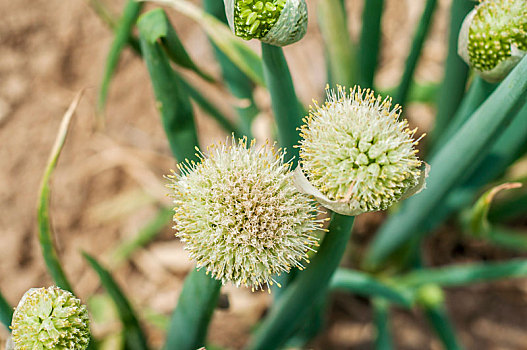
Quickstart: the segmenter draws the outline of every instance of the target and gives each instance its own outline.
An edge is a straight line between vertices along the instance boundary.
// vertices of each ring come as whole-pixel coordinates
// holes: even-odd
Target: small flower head
[[[279,46],[283,46],[294,43],[299,40],[305,35],[307,28],[307,6],[304,0],[224,0],[226,8],[226,12],[229,23],[234,34],[246,40],[255,38],[267,43]]]
[[[200,163],[189,162],[178,165],[180,173],[167,176],[171,181],[169,187],[173,189],[175,233],[186,245],[190,258],[196,261],[198,268],[205,268],[213,277],[222,281],[259,289],[265,284],[273,285],[273,275],[288,271],[293,267],[303,268],[302,260],[307,261],[307,252],[318,243],[312,234],[320,227],[315,204],[309,197],[298,192],[294,186],[289,163],[284,163],[284,152],[269,145],[256,147],[253,139],[249,146],[246,139],[233,140],[208,147],[208,157],[200,154]]]
[[[362,90],[358,87],[353,88],[348,96],[344,87],[338,86],[337,92],[328,90],[328,101],[322,106],[315,104],[301,129],[302,138],[300,151],[301,165],[295,172],[295,180],[299,189],[316,197],[320,203],[336,212],[347,215],[357,215],[361,213],[386,209],[395,202],[417,192],[424,184],[425,172],[420,170],[421,162],[416,155],[417,151],[414,147],[419,141],[412,138],[417,129],[409,131],[407,121],[399,121],[400,107],[391,108],[391,99],[383,99],[370,90]]]
[[[459,40],[459,53],[464,60],[486,79],[490,81],[499,81],[504,78],[527,52],[527,0],[484,0],[466,17],[461,30]]]
[[[62,350],[83,350],[87,348],[90,338],[88,310],[73,294],[53,286],[48,288],[30,289],[22,298],[14,313],[11,327],[14,346],[15,350],[51,349]]]

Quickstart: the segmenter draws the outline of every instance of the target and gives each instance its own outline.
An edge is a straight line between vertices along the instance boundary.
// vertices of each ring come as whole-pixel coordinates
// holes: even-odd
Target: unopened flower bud
[[[516,65],[527,52],[527,0],[484,0],[477,7],[468,14],[464,21],[460,32],[458,44],[458,53],[473,69],[485,79],[491,82],[497,82],[502,80]]]
[[[284,163],[284,152],[269,145],[257,147],[254,140],[247,146],[247,139],[233,140],[208,147],[208,155],[199,154],[202,161],[178,164],[179,172],[168,176],[171,182],[168,186],[173,189],[175,233],[186,245],[190,258],[196,261],[198,268],[205,268],[213,277],[222,281],[257,289],[274,284],[273,275],[288,271],[293,267],[303,268],[303,261],[307,262],[307,253],[317,245],[317,239],[312,235],[321,225],[315,203],[307,196],[298,192],[294,185],[289,163]]]
[[[87,308],[72,293],[53,286],[48,288],[31,289],[25,293],[15,310],[12,321],[12,338],[15,350],[31,350],[35,349],[44,350],[50,349],[61,350],[83,350],[87,348],[90,340],[89,320]]]
[[[298,41],[304,36],[307,30],[307,6],[304,0],[224,0],[228,22],[235,35],[247,40],[254,38],[266,43],[278,46],[285,46]]]
[[[362,90],[358,87],[353,88],[348,96],[344,87],[338,86],[337,92],[328,89],[327,102],[322,105],[315,104],[301,129],[300,165],[295,172],[295,179],[298,189],[313,196],[325,207],[343,215],[357,215],[361,213],[386,209],[395,202],[408,197],[423,189],[428,170],[420,170],[422,163],[418,158],[415,147],[419,140],[412,138],[417,129],[409,130],[407,120],[399,121],[400,111],[399,105],[392,109],[390,98],[383,100],[371,90]]]

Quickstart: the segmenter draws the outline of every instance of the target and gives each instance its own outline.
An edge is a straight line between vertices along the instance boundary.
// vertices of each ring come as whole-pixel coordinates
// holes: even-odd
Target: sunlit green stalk
[[[406,102],[408,93],[417,64],[422,51],[422,48],[432,23],[432,17],[435,11],[437,3],[437,0],[427,0],[423,13],[413,39],[410,53],[406,61],[405,69],[397,92],[394,98],[395,102],[404,106]]]
[[[340,0],[327,0],[318,2],[318,16],[321,33],[324,40],[329,66],[330,75],[332,84],[339,84],[350,87],[354,85],[357,81],[356,74],[357,65],[355,56],[356,54],[354,49],[348,32],[345,14],[345,10]]]
[[[439,97],[437,103],[437,111],[433,131],[429,140],[431,142],[439,137],[443,132],[453,117],[461,102],[465,93],[465,88],[469,70],[468,66],[459,56],[457,51],[459,31],[466,14],[474,8],[474,2],[470,0],[453,0],[450,12],[450,24],[448,44],[448,52],[445,64],[445,71]]]
[[[362,28],[358,53],[359,57],[359,77],[360,85],[364,88],[374,88],[374,77],[378,62],[380,45],[382,40],[382,33],[381,28],[382,16],[384,5],[384,0],[368,0],[364,2],[364,8],[362,16]]]
[[[475,161],[480,161],[491,149],[487,146],[506,129],[507,124],[514,120],[517,112],[527,95],[527,80],[523,78],[527,73],[527,59],[524,58],[495,91],[470,118],[443,148],[435,155],[431,161],[432,170],[427,181],[428,188],[421,193],[405,201],[400,211],[395,214],[381,229],[372,246],[365,262],[371,266],[377,266],[411,237],[418,233],[422,225],[433,212],[436,206],[465,175],[465,172],[471,168]]]
[[[269,314],[258,328],[248,348],[252,350],[261,349],[275,349],[284,344],[308,313],[311,303],[326,292],[331,278],[339,264],[350,236],[354,218],[337,214],[333,214],[329,229],[317,253],[306,270],[298,274],[297,278],[289,286],[271,309]]]
[[[294,169],[298,160],[298,148],[293,147],[298,144],[300,137],[298,129],[302,124],[303,111],[299,107],[298,101],[289,69],[283,53],[282,48],[267,44],[262,43],[262,55],[265,81],[271,96],[272,108],[278,129],[278,137],[279,145],[287,149],[287,158],[294,157],[293,162]]]

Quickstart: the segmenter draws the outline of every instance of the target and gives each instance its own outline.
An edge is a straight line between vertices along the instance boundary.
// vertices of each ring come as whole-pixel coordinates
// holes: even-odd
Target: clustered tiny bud
[[[291,44],[301,39],[305,34],[307,30],[307,6],[304,0],[224,0],[226,9],[226,13],[229,24],[235,35],[247,40],[253,39],[258,39],[263,42],[279,46],[283,46]]]
[[[459,44],[459,52],[462,58],[485,78],[490,81],[498,81],[504,78],[527,51],[527,0],[484,0],[466,17],[460,33]]]
[[[362,90],[358,87],[353,88],[348,95],[344,87],[338,86],[337,93],[327,87],[327,102],[321,106],[315,102],[301,129],[302,140],[300,150],[301,166],[295,172],[295,180],[300,190],[313,195],[326,207],[344,215],[357,215],[364,212],[384,210],[397,201],[418,192],[424,185],[425,172],[420,169],[422,162],[418,159],[415,147],[419,140],[412,139],[417,129],[409,130],[407,120],[399,121],[400,111],[399,105],[392,108],[390,98],[383,99],[370,90]]]
[[[54,286],[46,288],[31,289],[25,293],[15,310],[12,321],[12,338],[15,350],[45,350],[49,349],[64,350],[83,350],[87,348],[90,340],[89,319],[87,308],[71,293]]]
[[[233,137],[230,141],[207,147],[208,157],[199,152],[200,163],[186,162],[178,165],[180,172],[168,176],[171,182],[168,186],[173,190],[176,235],[185,243],[191,259],[195,260],[198,268],[204,268],[215,278],[225,283],[231,282],[237,286],[248,286],[254,290],[274,284],[273,275],[288,272],[293,267],[304,268],[303,261],[308,262],[308,252],[319,244],[313,234],[321,225],[315,203],[309,197],[297,191],[294,185],[289,163],[284,163],[284,152],[268,144],[257,148],[253,139],[248,146],[246,138],[236,141]]]

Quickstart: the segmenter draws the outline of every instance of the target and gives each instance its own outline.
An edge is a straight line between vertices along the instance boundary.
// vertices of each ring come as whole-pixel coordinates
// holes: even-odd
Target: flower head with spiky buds
[[[14,346],[14,350],[31,350],[35,349],[44,350],[48,349],[63,350],[83,350],[87,348],[90,340],[89,320],[87,308],[71,293],[54,286],[46,288],[31,289],[24,294],[14,313],[11,327]]]
[[[427,172],[420,170],[421,162],[416,155],[417,151],[414,147],[419,141],[412,138],[417,129],[409,131],[407,121],[399,121],[400,110],[399,105],[392,109],[389,97],[383,100],[371,90],[362,90],[358,87],[353,88],[348,96],[344,87],[338,86],[337,92],[327,89],[328,100],[323,106],[315,104],[301,129],[300,165],[295,172],[295,182],[300,190],[314,196],[321,204],[334,211],[346,215],[357,215],[361,213],[386,209],[396,201],[416,193],[424,186],[424,180]]]
[[[291,44],[301,39],[305,34],[307,30],[307,6],[304,0],[224,0],[228,22],[235,35],[247,40],[255,38],[267,43],[279,46],[283,46]]]
[[[298,192],[294,186],[289,163],[284,163],[284,151],[267,144],[261,147],[255,146],[254,139],[248,146],[245,138],[237,141],[233,138],[229,142],[208,147],[208,157],[200,154],[200,163],[188,162],[177,165],[181,173],[168,176],[171,181],[169,187],[173,189],[176,235],[184,242],[191,258],[196,261],[198,268],[205,268],[213,277],[222,281],[259,289],[264,285],[272,285],[274,281],[272,276],[296,267],[303,268],[302,261],[307,261],[307,252],[317,245],[317,239],[312,235],[321,225],[315,203],[307,196]]]
[[[489,81],[496,82],[504,78],[527,52],[527,0],[484,0],[472,11],[466,17],[461,30],[458,43],[460,56],[484,78]]]

